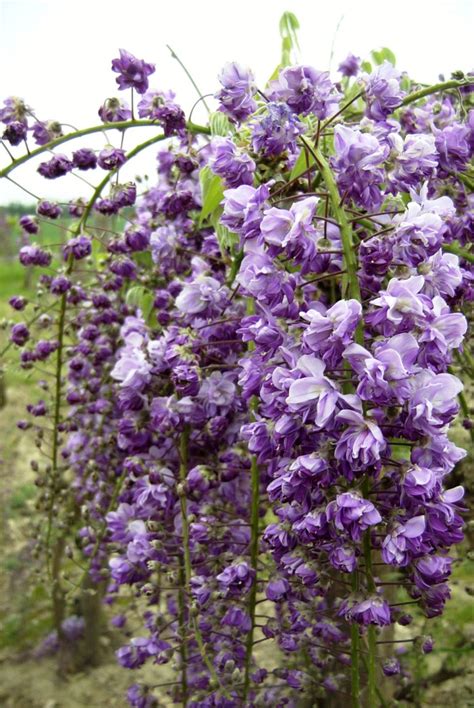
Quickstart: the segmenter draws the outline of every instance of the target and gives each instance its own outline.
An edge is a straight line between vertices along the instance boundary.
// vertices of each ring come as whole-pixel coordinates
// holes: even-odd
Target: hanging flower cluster
[[[18,425],[33,428],[51,460],[37,471],[45,519],[37,538],[51,576],[56,645],[65,646],[69,592],[60,571],[71,556],[85,566],[76,584],[93,586],[106,605],[118,607],[112,622],[130,637],[116,652],[119,664],[131,670],[148,662],[173,666],[174,680],[147,686],[135,682],[127,694],[131,706],[150,708],[165,691],[175,703],[191,706],[299,705],[324,699],[326,691],[351,695],[355,706],[366,690],[366,705],[377,706],[378,672],[390,676],[406,670],[395,655],[382,663],[376,647],[384,627],[412,622],[405,605],[433,618],[441,613],[450,594],[451,546],[462,541],[463,488],[451,484],[449,474],[466,453],[451,442],[447,432],[458,412],[463,386],[451,366],[464,353],[468,306],[473,300],[472,207],[474,120],[468,79],[460,78],[420,91],[387,60],[361,74],[359,60],[351,55],[340,65],[341,81],[306,65],[286,66],[260,91],[251,70],[232,62],[219,75],[218,110],[204,127],[187,122],[172,93],[148,89],[154,67],[123,50],[112,63],[119,89],[140,93],[137,112],[116,97],[107,99],[98,112],[107,128],[119,130],[123,141],[96,151],[86,146],[60,154],[70,140],[101,131],[104,125],[65,135],[57,121],[38,121],[23,100],[9,97],[0,113],[6,142],[15,148],[31,135],[39,147],[31,155],[53,152],[37,169],[47,180],[84,170],[103,170],[94,195],[70,203],[71,224],[56,254],[42,244],[41,226],[61,217],[61,205],[40,199],[36,215],[22,217],[23,243],[18,257],[24,266],[42,268],[36,306],[17,295],[9,304],[26,319],[11,328],[11,343],[21,348],[21,366],[31,369],[50,360],[55,376],[49,398],[28,406],[30,416],[50,418],[51,440],[32,417]],[[119,183],[120,168],[142,150],[169,137],[157,156],[157,182],[136,196],[141,183]],[[154,137],[126,152],[123,139],[136,126],[150,125]],[[141,616],[142,629],[129,628],[131,608]],[[413,638],[423,652],[431,649],[430,639]],[[29,155],[17,158],[0,175],[6,176]]]

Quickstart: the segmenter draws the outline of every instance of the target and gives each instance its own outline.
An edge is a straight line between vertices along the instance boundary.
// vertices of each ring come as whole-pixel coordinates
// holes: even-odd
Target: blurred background
[[[378,0],[333,0],[329,2],[240,0],[236,3],[211,1],[170,3],[141,0],[72,3],[36,0],[0,0],[0,101],[13,94],[24,98],[41,121],[55,119],[66,125],[84,127],[99,123],[97,112],[104,99],[118,94],[110,64],[121,47],[156,65],[151,88],[172,89],[188,115],[198,96],[180,65],[171,55],[168,44],[192,74],[202,94],[214,93],[218,89],[217,74],[226,61],[238,61],[252,68],[262,86],[279,63],[281,44],[277,23],[285,9],[295,13],[301,24],[299,61],[336,73],[338,64],[350,51],[365,60],[373,48],[388,47],[395,53],[398,67],[420,82],[432,83],[455,70],[473,70],[472,40],[474,5],[471,0],[399,0],[395,3],[383,3]],[[0,705],[9,708],[61,708],[122,706],[125,687],[136,678],[116,666],[110,641],[110,658],[99,670],[76,674],[68,684],[57,684],[54,658],[37,659],[50,628],[48,589],[38,580],[29,542],[35,511],[35,489],[30,462],[38,454],[31,439],[16,428],[15,421],[24,416],[25,406],[36,394],[34,377],[18,368],[18,353],[9,349],[4,358],[5,384],[0,393],[0,546]],[[472,554],[474,536],[468,529],[466,542],[459,548],[453,584],[453,597],[443,617],[424,626],[422,618],[409,634],[428,632],[434,636],[437,648],[413,667],[417,677],[417,696],[398,705],[474,707],[474,693],[471,661],[474,636]],[[17,170],[12,177],[28,191],[6,180],[0,181],[0,321],[5,327],[14,318],[7,299],[14,294],[35,295],[35,274],[22,268],[16,259],[20,241],[19,216],[35,212],[33,195],[63,201],[90,194],[91,187],[79,184],[72,175],[50,183],[36,175],[37,160]],[[147,173],[153,181],[156,151],[152,150],[135,161],[130,176]],[[452,483],[474,487],[472,455],[456,469]],[[66,217],[41,231],[42,244],[57,243],[69,221]],[[469,447],[467,431],[459,424],[454,428],[453,439],[460,446]],[[150,135],[137,130],[126,138],[126,149]],[[103,136],[96,136],[85,143],[89,148],[103,147]],[[0,352],[8,342],[8,329],[0,329]],[[206,121],[201,104],[193,114],[193,121]],[[7,152],[0,154],[0,167],[9,163]]]

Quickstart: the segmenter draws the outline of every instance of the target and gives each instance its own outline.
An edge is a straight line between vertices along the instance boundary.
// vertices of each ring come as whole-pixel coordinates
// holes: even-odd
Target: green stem
[[[377,655],[376,636],[375,626],[372,623],[368,628],[368,655],[367,660],[368,682],[368,689],[367,704],[368,708],[376,708],[376,659]],[[370,593],[375,593],[376,588],[373,576],[372,560],[371,555],[371,547],[370,528],[365,532],[363,541],[364,549],[364,559],[366,568],[367,588]],[[365,496],[368,491],[368,480],[364,480],[362,487]]]
[[[254,580],[249,593],[249,612],[251,623],[251,628],[247,635],[244,675],[243,700],[243,705],[246,705],[250,683],[250,673],[252,665],[252,659],[254,635],[257,588],[258,552],[259,524],[259,471],[256,457],[254,454],[251,458],[251,513],[250,517],[251,525],[250,556],[250,564],[255,573]]]
[[[360,708],[360,645],[359,628],[356,623],[351,623],[351,684],[352,708]]]
[[[137,127],[154,127],[155,129],[160,126],[154,121],[144,120],[132,120],[112,123],[107,123],[79,130],[75,132],[64,135],[18,158],[11,164],[0,171],[0,178],[4,177],[21,165],[30,159],[49,151],[65,143],[75,139],[96,133],[114,129],[121,130]],[[188,122],[186,128],[190,133],[210,135],[210,130],[207,126],[203,126]],[[164,139],[163,135],[160,139]]]
[[[340,231],[343,254],[344,265],[347,272],[343,279],[345,294],[361,302],[361,295],[357,273],[358,266],[357,259],[357,255],[354,247],[352,227],[341,204],[341,198],[334,175],[327,161],[319,148],[310,146],[311,151],[318,164],[330,198],[333,214],[339,226]],[[358,340],[361,344],[362,331],[359,327]],[[307,140],[303,140],[307,146]]]
[[[186,582],[184,558],[182,554],[179,559],[180,565],[179,570],[178,581],[180,588],[178,592],[178,622],[181,641],[180,653],[181,657],[181,688],[182,698],[181,700],[183,708],[186,708],[188,701],[187,667],[188,655],[186,636]]]
[[[357,273],[358,267],[357,252],[354,246],[351,222],[347,218],[343,207],[335,178],[328,163],[318,148],[313,151],[330,197],[333,212],[340,229],[344,266],[347,273],[346,280],[346,291],[349,297],[361,301],[361,296]],[[359,628],[354,622],[351,627],[351,682],[353,707],[357,708],[360,704],[360,679],[359,675],[360,659],[360,647]],[[368,708],[374,708],[376,704],[376,642],[375,627],[371,625],[368,630]],[[368,591],[374,593],[375,589],[372,568],[370,531],[367,531],[364,537],[364,556],[366,568]],[[363,345],[363,325],[361,320],[356,331],[355,338],[358,343]],[[367,477],[363,482],[362,489],[365,497],[369,491],[369,481]],[[353,578],[353,591],[357,592],[359,584],[357,571]]]
[[[183,543],[184,579],[184,585],[188,598],[191,598],[191,587],[190,583],[192,575],[192,567],[191,560],[189,526],[185,490],[185,486],[188,469],[188,454],[189,430],[187,426],[180,436],[179,445],[180,464],[179,473],[180,484],[179,495],[181,516]],[[226,698],[231,699],[230,695],[221,682],[217,674],[214,666],[207,653],[204,641],[199,626],[196,614],[196,608],[191,604],[189,612],[194,634],[202,659],[208,670],[215,687],[220,687]]]
[[[474,84],[474,79],[469,79],[457,80],[453,79],[448,81],[443,82],[421,89],[406,96],[402,101],[401,106],[405,106],[420,99],[435,93],[453,88],[462,88]]]
[[[443,244],[442,247],[443,251],[454,254],[470,263],[474,263],[474,254],[466,250],[454,242],[450,244]]]
[[[170,46],[171,45],[166,45],[170,52],[173,59],[174,59],[178,62],[190,81],[197,93],[199,97],[206,109],[208,113],[210,113],[210,109],[202,93],[196,83],[191,74],[187,68],[175,52]]]
[[[243,260],[244,254],[243,250],[240,250],[233,258],[228,278],[226,284],[231,287],[239,271],[242,260]]]

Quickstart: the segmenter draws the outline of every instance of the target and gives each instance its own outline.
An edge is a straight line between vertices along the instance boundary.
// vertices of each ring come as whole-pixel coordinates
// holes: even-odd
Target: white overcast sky
[[[55,119],[82,127],[99,123],[97,111],[104,98],[119,94],[109,65],[121,47],[156,65],[156,72],[151,78],[151,87],[176,90],[178,100],[188,112],[196,97],[193,87],[165,46],[170,44],[190,70],[204,94],[217,90],[217,73],[225,62],[235,60],[252,67],[260,84],[264,84],[278,62],[280,54],[279,19],[285,10],[293,10],[300,22],[300,61],[322,69],[328,69],[331,47],[334,41],[333,71],[350,50],[364,59],[372,49],[387,46],[396,53],[398,67],[422,82],[435,82],[440,74],[450,75],[452,70],[471,70],[474,66],[472,47],[474,4],[471,0],[259,0],[128,0],[0,0],[0,100],[12,94],[23,97],[41,119]],[[18,169],[13,177],[38,195],[59,199],[88,194],[89,188],[71,175],[50,183],[35,174],[37,162]],[[2,180],[0,184],[0,203],[31,200],[16,187]],[[147,157],[138,159],[128,176],[141,172],[154,173],[154,152],[152,147]],[[104,141],[99,137],[86,144],[99,149]],[[129,131],[125,147],[131,148],[136,140]],[[150,134],[136,131],[133,135],[145,140]],[[205,120],[205,113],[194,113],[193,119]],[[0,155],[0,164],[5,165],[6,153]],[[72,144],[68,144],[63,151],[70,153]]]

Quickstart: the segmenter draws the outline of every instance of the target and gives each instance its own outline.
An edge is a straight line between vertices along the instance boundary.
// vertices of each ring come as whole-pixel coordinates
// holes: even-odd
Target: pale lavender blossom
[[[382,544],[382,560],[389,565],[406,566],[410,561],[413,553],[418,553],[421,548],[422,537],[426,528],[426,519],[424,515],[420,515],[409,519],[405,522],[396,522],[390,532],[385,538]]]
[[[314,415],[314,422],[317,427],[324,427],[334,415],[337,403],[340,395],[332,382],[324,375],[325,365],[323,361],[311,355],[304,355],[297,360],[297,371],[305,375],[291,384],[286,401],[291,410],[305,412],[307,418],[311,411]]]

